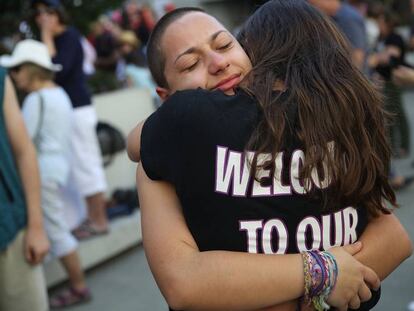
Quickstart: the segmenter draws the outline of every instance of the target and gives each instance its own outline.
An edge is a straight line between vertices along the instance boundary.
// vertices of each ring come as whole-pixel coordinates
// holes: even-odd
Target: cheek
[[[16,75],[15,80],[17,84],[20,88],[23,88],[27,86],[28,84],[28,77],[25,75],[21,73],[20,73]]]
[[[231,58],[235,64],[236,65],[241,68],[245,71],[249,71],[250,70],[252,66],[250,60],[244,52],[245,51],[238,51],[240,50],[236,51],[231,56]]]
[[[195,89],[200,87],[202,88],[206,88],[207,82],[205,73],[204,75],[201,69],[197,71],[194,71],[186,74],[182,76],[176,78],[175,80],[176,90]]]

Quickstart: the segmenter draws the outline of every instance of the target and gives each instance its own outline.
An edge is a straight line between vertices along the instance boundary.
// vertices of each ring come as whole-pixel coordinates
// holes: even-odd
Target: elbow
[[[191,282],[183,276],[178,276],[170,279],[162,288],[162,292],[167,303],[169,307],[175,310],[187,310],[192,309],[193,305],[191,301],[192,296]]]
[[[408,234],[404,229],[401,233],[400,239],[401,255],[401,261],[403,261],[411,256],[413,252],[413,244]]]
[[[412,242],[408,236],[407,234],[406,240],[407,238],[406,245],[407,243],[406,252],[406,258],[410,257],[412,255],[414,247]]]

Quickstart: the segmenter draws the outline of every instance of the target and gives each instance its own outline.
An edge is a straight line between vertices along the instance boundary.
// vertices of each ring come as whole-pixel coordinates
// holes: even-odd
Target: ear
[[[167,88],[159,87],[157,85],[156,90],[156,91],[158,95],[161,99],[163,101],[165,101],[169,96],[170,94],[171,96],[170,90],[166,89]]]

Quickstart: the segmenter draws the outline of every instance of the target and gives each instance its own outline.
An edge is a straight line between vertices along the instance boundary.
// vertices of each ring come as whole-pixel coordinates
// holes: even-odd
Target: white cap
[[[5,55],[0,57],[0,65],[6,68],[11,68],[20,65],[24,63],[32,63],[51,71],[60,71],[62,68],[62,66],[58,64],[53,64],[49,55],[46,45],[38,41],[27,39],[19,42],[16,46],[12,54],[13,55]]]

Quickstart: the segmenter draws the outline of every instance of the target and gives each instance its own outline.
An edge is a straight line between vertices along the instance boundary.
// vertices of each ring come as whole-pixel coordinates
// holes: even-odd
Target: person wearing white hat
[[[72,304],[90,300],[91,295],[86,285],[77,250],[78,243],[65,222],[62,189],[67,183],[70,168],[69,161],[70,143],[72,132],[73,109],[69,98],[64,90],[53,82],[54,73],[61,70],[61,66],[52,63],[47,48],[43,43],[29,39],[19,42],[16,46],[11,56],[0,56],[0,65],[10,69],[11,75],[15,81],[18,88],[29,93],[24,100],[22,110],[28,132],[34,143],[37,151],[41,180],[41,197],[45,228],[51,245],[49,255],[60,259],[69,276],[70,288],[50,299],[50,307],[64,307]]]

